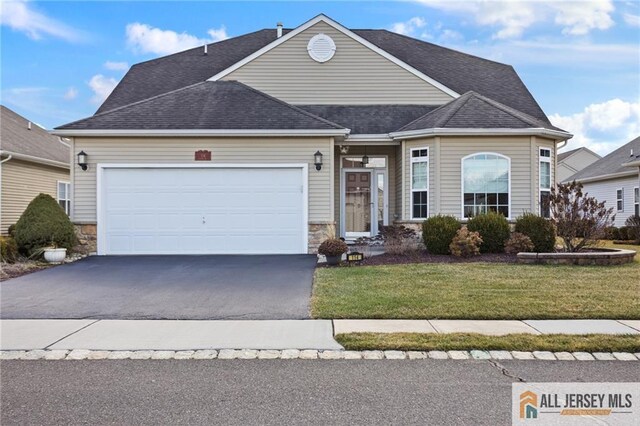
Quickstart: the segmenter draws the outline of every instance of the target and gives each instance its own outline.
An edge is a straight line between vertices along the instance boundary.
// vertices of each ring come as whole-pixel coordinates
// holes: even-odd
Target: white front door
[[[307,253],[306,203],[302,168],[231,168],[219,167],[215,168],[103,168],[101,179],[101,195],[99,226],[99,254],[264,254]]]

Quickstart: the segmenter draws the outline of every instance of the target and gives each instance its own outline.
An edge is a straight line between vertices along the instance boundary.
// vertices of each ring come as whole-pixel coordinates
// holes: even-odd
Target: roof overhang
[[[390,134],[349,134],[345,140],[345,144],[352,145],[398,145],[400,141],[395,141],[388,135]]]
[[[574,136],[569,133],[549,129],[541,128],[503,129],[505,128],[433,128],[431,129],[426,129],[398,132],[393,132],[389,134],[392,139],[413,139],[422,137],[437,136],[502,136],[517,135],[540,136],[549,137],[557,141],[564,141]]]
[[[609,180],[619,178],[638,176],[638,171],[632,169],[632,170],[621,172],[602,175],[584,178],[575,179],[575,181],[583,183],[587,183],[605,180]]]
[[[0,151],[0,155],[5,156],[9,156],[13,159],[35,163],[61,168],[70,169],[69,163],[62,162],[23,154],[3,150]]]
[[[624,163],[623,162],[622,166],[627,167],[640,167],[640,158],[639,160],[635,160],[630,162]]]
[[[68,129],[56,129],[50,132],[54,135],[68,137],[77,137],[81,136],[94,137],[141,137],[145,136],[164,137],[203,137],[207,136],[216,137],[245,137],[286,136],[290,137],[295,136],[344,136],[349,134],[350,129],[323,129],[319,130],[307,129],[296,130],[286,129],[186,129],[129,129],[80,130]]]
[[[238,62],[208,79],[210,81],[215,81],[219,80],[248,63],[259,57],[321,21],[354,40],[421,79],[429,83],[455,99],[460,96],[460,94],[425,74],[373,44],[342,25],[323,14],[320,14],[279,38]]]

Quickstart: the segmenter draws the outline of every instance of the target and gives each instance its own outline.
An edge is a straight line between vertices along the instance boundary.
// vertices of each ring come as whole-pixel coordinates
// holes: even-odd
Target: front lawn
[[[311,314],[316,318],[455,319],[640,319],[640,262],[618,266],[569,266],[472,263],[431,263],[398,265],[328,268],[317,268]]]
[[[563,351],[576,352],[640,352],[640,335],[605,335],[601,334],[581,335],[547,335],[513,334],[502,336],[492,336],[470,333],[432,334],[408,333],[353,333],[336,335],[336,340],[348,350],[413,350],[420,351],[439,350],[443,351],[456,350],[497,350],[520,351],[548,351],[559,352]]]

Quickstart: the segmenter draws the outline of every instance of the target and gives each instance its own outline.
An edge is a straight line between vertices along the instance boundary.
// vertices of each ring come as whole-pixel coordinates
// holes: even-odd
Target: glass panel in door
[[[377,231],[379,232],[384,224],[385,198],[385,173],[377,173],[376,176],[377,203],[376,222],[377,220]]]
[[[371,172],[367,171],[345,172],[345,232],[354,235],[369,235],[371,231],[371,212],[372,208],[371,185]]]

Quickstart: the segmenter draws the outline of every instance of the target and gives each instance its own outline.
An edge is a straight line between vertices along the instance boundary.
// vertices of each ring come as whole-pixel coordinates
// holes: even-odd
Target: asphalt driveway
[[[308,318],[313,275],[316,262],[316,255],[272,255],[258,256],[213,255],[209,256],[94,256],[72,263],[37,272],[0,283],[0,319],[81,319],[85,318],[106,319],[301,319]]]

